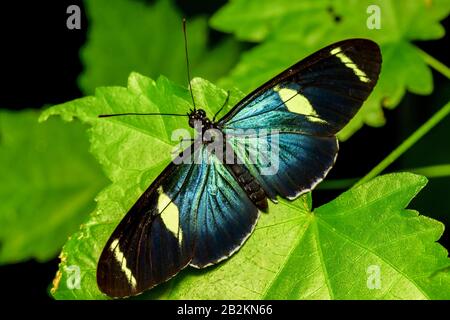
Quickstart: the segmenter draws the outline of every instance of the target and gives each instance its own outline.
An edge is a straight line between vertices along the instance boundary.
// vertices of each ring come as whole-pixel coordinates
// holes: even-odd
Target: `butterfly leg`
[[[230,91],[228,89],[226,98],[223,104],[215,114],[213,118],[212,122],[215,122],[215,120],[217,116],[223,109],[228,103],[230,95]]]

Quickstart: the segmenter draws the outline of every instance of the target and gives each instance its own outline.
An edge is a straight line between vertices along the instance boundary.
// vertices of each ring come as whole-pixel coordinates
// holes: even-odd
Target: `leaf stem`
[[[428,178],[439,178],[450,177],[450,164],[443,164],[439,165],[436,165],[420,167],[417,168],[403,169],[400,171],[414,173],[422,175]],[[354,184],[361,178],[349,178],[347,179],[341,179],[325,180],[316,188],[319,190],[338,190],[350,188]]]
[[[383,160],[376,166],[366,175],[354,185],[357,186],[362,184],[372,179],[378,175],[383,171],[403,154],[434,127],[443,119],[450,113],[450,102],[445,105],[420,127],[410,136],[405,140]]]
[[[407,170],[405,170],[411,172],[425,176],[429,178],[434,178],[449,177],[450,175],[450,164],[444,164],[442,165],[437,165],[429,166]]]
[[[418,50],[425,62],[426,63],[431,67],[449,79],[450,79],[450,68],[433,57],[426,52],[417,47]]]

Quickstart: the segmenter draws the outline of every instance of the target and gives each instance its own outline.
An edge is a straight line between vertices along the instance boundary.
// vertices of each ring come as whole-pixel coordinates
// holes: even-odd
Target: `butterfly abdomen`
[[[242,187],[252,202],[260,209],[264,211],[268,208],[267,198],[264,190],[255,178],[250,173],[244,165],[235,163],[236,164],[229,164],[228,166],[241,187]]]

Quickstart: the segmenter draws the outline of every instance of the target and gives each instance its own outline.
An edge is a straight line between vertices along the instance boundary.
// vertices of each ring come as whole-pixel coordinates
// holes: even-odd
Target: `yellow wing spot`
[[[110,249],[113,253],[116,260],[119,264],[127,279],[129,279],[129,282],[132,288],[136,288],[137,283],[135,278],[132,273],[132,272],[127,266],[127,261],[124,255],[119,246],[119,241],[120,240],[116,239],[111,243]]]
[[[335,55],[340,59],[343,64],[352,70],[359,79],[361,81],[366,83],[370,82],[370,80],[365,72],[360,69],[349,57],[342,52],[340,47],[338,47],[334,49],[329,52],[333,55]]]
[[[323,119],[321,119],[307,98],[296,91],[297,90],[286,88],[280,88],[279,86],[275,86],[274,89],[278,94],[280,98],[284,103],[288,110],[295,113],[307,116],[309,121],[313,122],[326,123]]]
[[[160,216],[164,224],[169,231],[177,238],[180,246],[182,242],[182,232],[179,223],[179,212],[178,208],[174,202],[164,193],[161,185],[158,189],[159,196],[157,204],[158,212],[162,214]]]

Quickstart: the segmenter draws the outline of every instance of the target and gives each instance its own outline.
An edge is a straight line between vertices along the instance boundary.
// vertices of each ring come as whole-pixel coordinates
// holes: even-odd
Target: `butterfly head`
[[[203,131],[208,128],[211,127],[212,122],[207,118],[206,113],[203,109],[195,109],[190,111],[189,116],[189,126],[196,129],[200,131]]]

